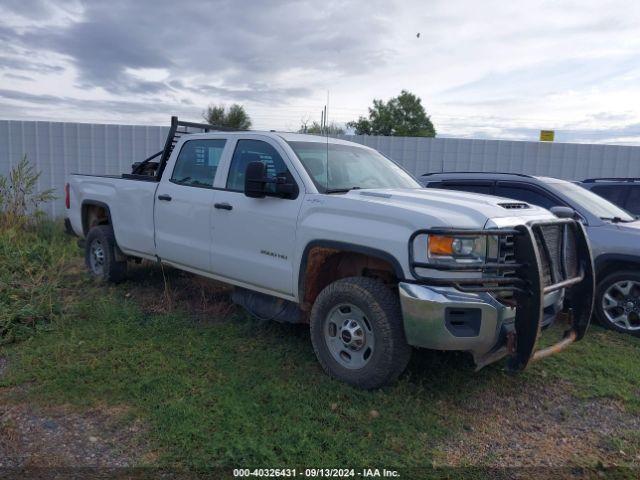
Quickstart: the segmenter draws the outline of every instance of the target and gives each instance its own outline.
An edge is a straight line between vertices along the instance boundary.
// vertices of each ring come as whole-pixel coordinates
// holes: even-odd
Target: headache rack
[[[515,332],[509,364],[510,370],[523,370],[529,361],[544,357],[583,337],[589,324],[593,306],[594,282],[594,272],[589,244],[582,224],[571,219],[555,219],[547,221],[537,221],[511,228],[477,230],[442,228],[425,229],[414,232],[409,241],[409,266],[416,283],[435,286],[450,286],[465,292],[494,292],[497,298],[516,307]],[[440,264],[415,261],[414,240],[420,235],[495,236],[500,246],[497,259],[478,264]],[[543,299],[546,294],[565,289],[564,313],[569,317],[570,329],[566,331],[562,341],[546,349],[534,351],[543,321]],[[425,269],[455,273],[455,277],[445,278],[424,272]]]
[[[237,129],[209,124],[180,121],[177,116],[171,116],[171,124],[164,147],[162,150],[150,156],[144,160],[133,164],[131,174],[123,174],[123,178],[159,181],[166,165],[175,146],[181,137],[186,134],[199,133],[204,133],[212,131],[239,131]]]

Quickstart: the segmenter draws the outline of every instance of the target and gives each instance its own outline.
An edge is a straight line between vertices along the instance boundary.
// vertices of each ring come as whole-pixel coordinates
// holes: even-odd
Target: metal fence
[[[376,149],[398,162],[417,176],[430,172],[453,171],[475,171],[521,173],[547,176],[571,180],[580,180],[591,177],[613,176],[617,177],[640,176],[640,147],[596,144],[581,144],[472,139],[396,137],[371,136],[358,135],[341,137]]]
[[[373,147],[397,161],[414,174],[445,171],[492,171],[513,172],[552,176],[565,179],[580,179],[599,176],[640,177],[640,147],[625,146],[443,138],[382,137],[368,136],[340,136],[343,138]],[[130,165],[162,149],[169,127],[45,122],[12,121],[0,120],[0,174],[5,175],[25,154],[41,173],[38,189],[55,188],[59,198],[46,207],[47,214],[60,217],[64,211],[63,188],[67,174],[74,172],[97,174],[116,174],[130,171]]]

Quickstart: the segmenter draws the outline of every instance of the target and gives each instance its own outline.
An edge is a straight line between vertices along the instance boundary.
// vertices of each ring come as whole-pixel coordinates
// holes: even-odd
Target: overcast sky
[[[329,91],[329,119],[342,123],[366,113],[373,98],[388,99],[406,88],[420,97],[441,136],[520,139],[537,139],[539,128],[556,129],[556,140],[640,144],[640,2],[591,0],[535,2],[429,0],[407,1],[250,1],[128,0],[90,1],[0,0],[0,118],[167,125],[171,114],[198,122],[207,104],[244,104],[258,129],[297,129],[302,120],[318,120]]]

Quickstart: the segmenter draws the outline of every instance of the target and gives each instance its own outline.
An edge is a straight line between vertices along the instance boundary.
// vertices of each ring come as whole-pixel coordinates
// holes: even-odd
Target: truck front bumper
[[[563,349],[574,341],[582,339],[588,327],[592,311],[595,285],[591,250],[582,224],[569,219],[558,219],[532,222],[509,229],[470,230],[442,228],[415,231],[409,242],[409,265],[414,279],[400,283],[400,296],[408,344],[429,348],[468,351],[473,354],[477,365],[481,367],[504,356],[509,355],[508,368],[512,371],[521,371],[533,360],[540,359]],[[422,235],[478,235],[491,236],[512,242],[508,257],[476,266],[462,265],[442,265],[414,260],[413,240]],[[546,318],[549,298],[558,293],[563,296],[561,317],[568,322],[562,339],[552,346],[540,350],[536,349],[541,330],[549,324]],[[502,295],[503,301],[499,302],[493,294]],[[512,271],[508,276],[500,274],[504,270]],[[504,297],[500,292],[511,292],[511,296]],[[464,274],[474,272],[475,276]]]
[[[505,305],[488,292],[463,292],[451,287],[430,286],[401,282],[398,286],[406,337],[409,344],[416,347],[440,350],[468,351],[473,355],[476,365],[480,368],[503,357],[508,353],[507,340],[515,330],[516,308]],[[551,324],[561,309],[563,296],[560,290],[546,296],[544,300],[544,326]]]

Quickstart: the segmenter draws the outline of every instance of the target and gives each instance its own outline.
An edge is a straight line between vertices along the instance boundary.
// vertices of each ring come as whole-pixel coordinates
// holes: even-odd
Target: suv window
[[[613,203],[625,209],[625,199],[627,195],[629,187],[624,185],[601,185],[599,186],[595,186],[591,188],[593,192],[603,197]]]
[[[521,201],[548,209],[555,206],[559,206],[560,202],[556,200],[549,195],[545,195],[544,192],[539,192],[527,187],[521,186],[523,187],[512,185],[498,185],[496,189],[495,195],[507,198]]]
[[[170,181],[177,184],[196,187],[213,187],[213,183],[226,140],[222,139],[212,139],[208,140],[192,140],[185,142],[181,149],[176,162]]]
[[[635,215],[640,215],[640,185],[634,185],[630,187],[630,190],[626,205],[627,210]]]
[[[268,177],[285,176],[291,183],[295,183],[292,176],[288,170],[285,163],[273,146],[263,140],[238,140],[231,163],[227,180],[226,188],[233,191],[244,192],[245,169],[250,162],[259,161],[263,162],[266,167],[266,173]],[[275,184],[267,184],[266,187],[268,192],[275,193]]]
[[[450,183],[444,182],[438,186],[433,188],[440,188],[468,192],[490,195],[493,193],[493,185],[489,184],[473,183]]]

